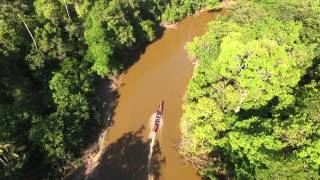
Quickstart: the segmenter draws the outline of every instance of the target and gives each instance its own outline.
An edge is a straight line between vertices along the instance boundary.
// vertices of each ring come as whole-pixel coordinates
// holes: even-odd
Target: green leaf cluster
[[[133,55],[157,38],[161,32],[160,24],[163,14],[173,1],[153,0],[46,0],[2,0],[0,6],[0,148],[0,179],[60,179],[71,169],[79,164],[81,153],[88,145],[91,138],[100,131],[104,124],[103,114],[100,100],[96,93],[98,85],[104,78],[114,75],[134,62]],[[200,8],[199,3],[192,3],[191,1],[184,5],[184,9],[192,9],[183,11],[179,18],[191,13]]]
[[[196,0],[198,1],[190,0],[174,0],[170,2],[172,3],[167,4],[166,8],[162,15],[162,18],[164,22],[172,23],[182,19],[184,17],[188,15],[191,15],[200,10],[206,9],[207,10],[217,9],[220,8],[221,1],[217,0]]]
[[[184,106],[185,113],[182,118],[181,127],[183,134],[181,145],[181,152],[187,156],[196,159],[203,158],[207,159],[207,165],[203,167],[202,175],[209,178],[220,177],[242,179],[274,179],[319,178],[319,119],[320,90],[319,77],[319,55],[318,28],[320,9],[320,1],[238,1],[233,3],[227,16],[210,23],[208,27],[208,31],[204,36],[195,38],[193,42],[187,44],[188,53],[197,60],[197,66],[192,79],[189,84]]]

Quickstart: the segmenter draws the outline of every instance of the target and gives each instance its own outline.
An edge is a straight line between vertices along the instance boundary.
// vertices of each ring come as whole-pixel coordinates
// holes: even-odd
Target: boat
[[[153,120],[153,126],[152,130],[155,132],[157,132],[162,123],[161,120],[162,122],[163,111],[164,105],[164,101],[162,100],[158,107],[157,111],[154,113]]]

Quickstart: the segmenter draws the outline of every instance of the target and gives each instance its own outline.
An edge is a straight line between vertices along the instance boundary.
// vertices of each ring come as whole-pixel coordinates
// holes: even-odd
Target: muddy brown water
[[[182,159],[177,149],[177,145],[179,142],[180,133],[179,124],[182,113],[182,101],[189,81],[192,75],[193,69],[192,61],[188,59],[187,53],[184,47],[186,42],[191,41],[196,36],[202,35],[206,29],[206,25],[209,21],[214,19],[214,14],[205,12],[195,16],[191,16],[178,23],[176,28],[172,29],[166,29],[162,37],[148,46],[137,62],[124,73],[122,77],[121,87],[119,89],[119,96],[112,120],[114,123],[106,140],[106,150],[102,156],[102,160],[93,173],[93,179],[113,179],[117,180],[128,179],[147,179],[147,160],[149,143],[148,138],[150,131],[150,117],[157,107],[162,99],[164,99],[164,113],[163,126],[157,134],[156,144],[154,150],[151,169],[154,179],[169,180],[190,180],[201,179],[193,166]]]

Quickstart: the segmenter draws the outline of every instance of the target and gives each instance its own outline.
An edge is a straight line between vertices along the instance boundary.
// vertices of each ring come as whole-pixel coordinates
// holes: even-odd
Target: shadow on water
[[[147,162],[150,141],[144,142],[142,133],[145,129],[143,126],[138,130],[134,132],[133,131],[123,134],[118,140],[111,144],[109,144],[107,148],[102,155],[99,164],[88,177],[89,180],[101,180],[105,179],[112,180],[142,180],[147,179],[148,175],[148,171]],[[156,142],[154,149],[152,160],[152,164],[151,169],[154,179],[159,179],[161,166],[165,163],[165,159],[161,153],[159,142]]]
[[[119,66],[119,61],[120,63],[120,73],[127,73],[128,69],[137,62],[140,58],[145,52],[147,47],[151,44],[155,42],[163,36],[165,29],[164,27],[160,26],[160,23],[155,29],[155,39],[152,41],[143,42],[137,41],[135,46],[131,48],[126,48],[122,49],[122,48],[115,49],[113,54],[111,58],[110,65],[115,67]]]
[[[110,79],[106,80],[102,79],[98,79],[100,80],[97,80],[96,92],[95,92],[97,96],[96,100],[97,106],[97,110],[99,113],[98,122],[90,122],[86,125],[88,134],[86,140],[87,148],[90,147],[95,146],[97,145],[97,141],[101,135],[102,132],[107,128],[113,125],[112,116],[113,118],[115,108],[118,102],[119,96],[120,96],[117,90],[112,87],[113,81]],[[88,148],[91,149],[93,148]]]
[[[92,125],[88,124],[87,126],[90,133],[86,140],[87,147],[82,154],[88,154],[98,151],[98,140],[104,130],[114,125],[113,116],[115,115],[114,111],[118,103],[119,95],[117,88],[125,84],[120,84],[121,82],[116,79],[119,77],[112,77],[109,79],[96,79],[96,93],[98,101],[99,112],[101,121],[98,123],[99,127]],[[113,56],[113,60],[117,60],[121,59],[123,66],[119,74],[127,73],[127,70],[138,61],[143,54],[144,54],[147,47],[149,45],[156,41],[162,37],[165,29],[158,25],[156,32],[156,39],[151,42],[138,44],[136,48],[123,50],[124,49],[118,49]],[[63,179],[70,179],[75,180],[84,179],[85,175],[85,168],[83,163],[81,166],[77,168],[70,171]],[[140,142],[135,142],[141,144],[144,151],[148,151],[148,142],[143,142],[141,134],[142,129],[138,131],[130,134],[130,133],[125,135],[119,140],[123,140],[125,139],[130,140],[130,137],[136,140],[140,137]],[[156,143],[154,152],[156,158],[160,152],[159,143]],[[131,174],[127,174],[129,177],[124,179],[135,179],[135,175]],[[155,178],[160,175],[160,171],[154,171]],[[104,154],[116,154],[119,152],[111,152],[109,151]],[[160,163],[157,164],[155,160],[154,168]],[[145,159],[149,155],[145,152]],[[164,163],[164,160],[161,160],[161,163]],[[116,83],[116,87],[112,86]],[[102,175],[100,179],[104,179]],[[132,149],[132,144],[129,148]],[[135,174],[137,172],[130,172]],[[136,145],[138,149],[139,145]],[[105,165],[103,161],[101,163]],[[128,145],[130,143],[127,141]],[[106,166],[109,164],[107,162]],[[135,153],[137,154],[141,152]],[[118,163],[119,165],[122,163]],[[132,176],[132,178],[128,178]]]
[[[112,118],[114,115],[114,111],[118,103],[118,100],[120,96],[118,92],[112,84],[116,83],[112,81],[115,81],[111,79],[107,79],[109,80],[100,80],[103,82],[98,83],[97,92],[96,92],[99,98],[100,110],[99,110],[104,118],[103,119],[103,123],[105,123],[107,127],[113,125]]]
[[[82,160],[86,155],[98,153],[100,146],[99,141],[102,137],[100,137],[106,134],[102,133],[114,124],[112,118],[114,115],[114,110],[118,102],[119,96],[120,96],[117,90],[112,87],[113,80],[109,79],[105,80],[106,79],[100,79],[96,80],[96,84],[97,82],[96,91],[97,97],[96,101],[99,114],[100,121],[98,123],[90,124],[90,123],[86,125],[88,134],[85,142],[86,146],[82,152]],[[63,179],[70,180],[81,180],[85,179],[85,164],[84,162],[78,167],[76,167],[66,174]]]
[[[150,141],[144,143],[142,133],[145,127],[142,127],[135,132],[130,132],[125,134],[114,143],[110,144],[102,155],[98,165],[95,169],[88,177],[88,179],[127,179],[147,179],[148,175],[147,161]],[[118,103],[119,95],[117,88],[124,85],[115,77],[107,80],[99,80],[101,81],[96,83],[98,84],[96,93],[99,99],[99,111],[102,117],[101,126],[89,139],[89,143],[91,147],[97,147],[97,140],[101,135],[105,128],[112,127],[116,122],[113,121],[114,111]],[[136,48],[124,50],[116,50],[113,59],[122,59],[123,66],[121,72],[122,73],[127,73],[127,70],[140,59],[140,56],[144,54],[147,46],[154,42],[163,36],[164,28],[159,25],[156,32],[156,38],[153,42],[139,44]],[[165,163],[165,159],[161,155],[159,142],[156,142],[152,159],[152,165],[151,169],[154,179],[159,179],[160,175],[160,170],[161,164]],[[84,165],[72,173],[73,174],[65,179],[82,179],[85,177],[84,172]],[[89,148],[89,150],[97,151],[97,148]],[[116,83],[116,87],[112,86]]]

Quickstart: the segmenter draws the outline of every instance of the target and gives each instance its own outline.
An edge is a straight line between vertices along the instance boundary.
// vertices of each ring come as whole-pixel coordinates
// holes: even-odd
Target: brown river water
[[[123,74],[120,88],[118,90],[119,96],[112,120],[114,124],[110,129],[109,135],[106,138],[105,143],[106,149],[99,164],[93,172],[90,179],[128,180],[133,179],[141,180],[148,179],[148,174],[147,159],[149,151],[150,116],[155,112],[161,100],[164,99],[164,104],[163,125],[161,129],[157,134],[153,154],[151,168],[153,179],[170,180],[190,180],[201,179],[191,164],[186,162],[179,154],[177,147],[179,141],[180,133],[179,124],[182,113],[182,104],[188,82],[192,76],[193,68],[192,61],[188,59],[187,53],[184,47],[186,42],[191,41],[196,36],[202,35],[206,29],[206,25],[209,21],[214,19],[214,14],[205,12],[198,15],[188,17],[177,24],[176,28],[166,29],[161,38],[149,45],[136,63],[132,66]]]

